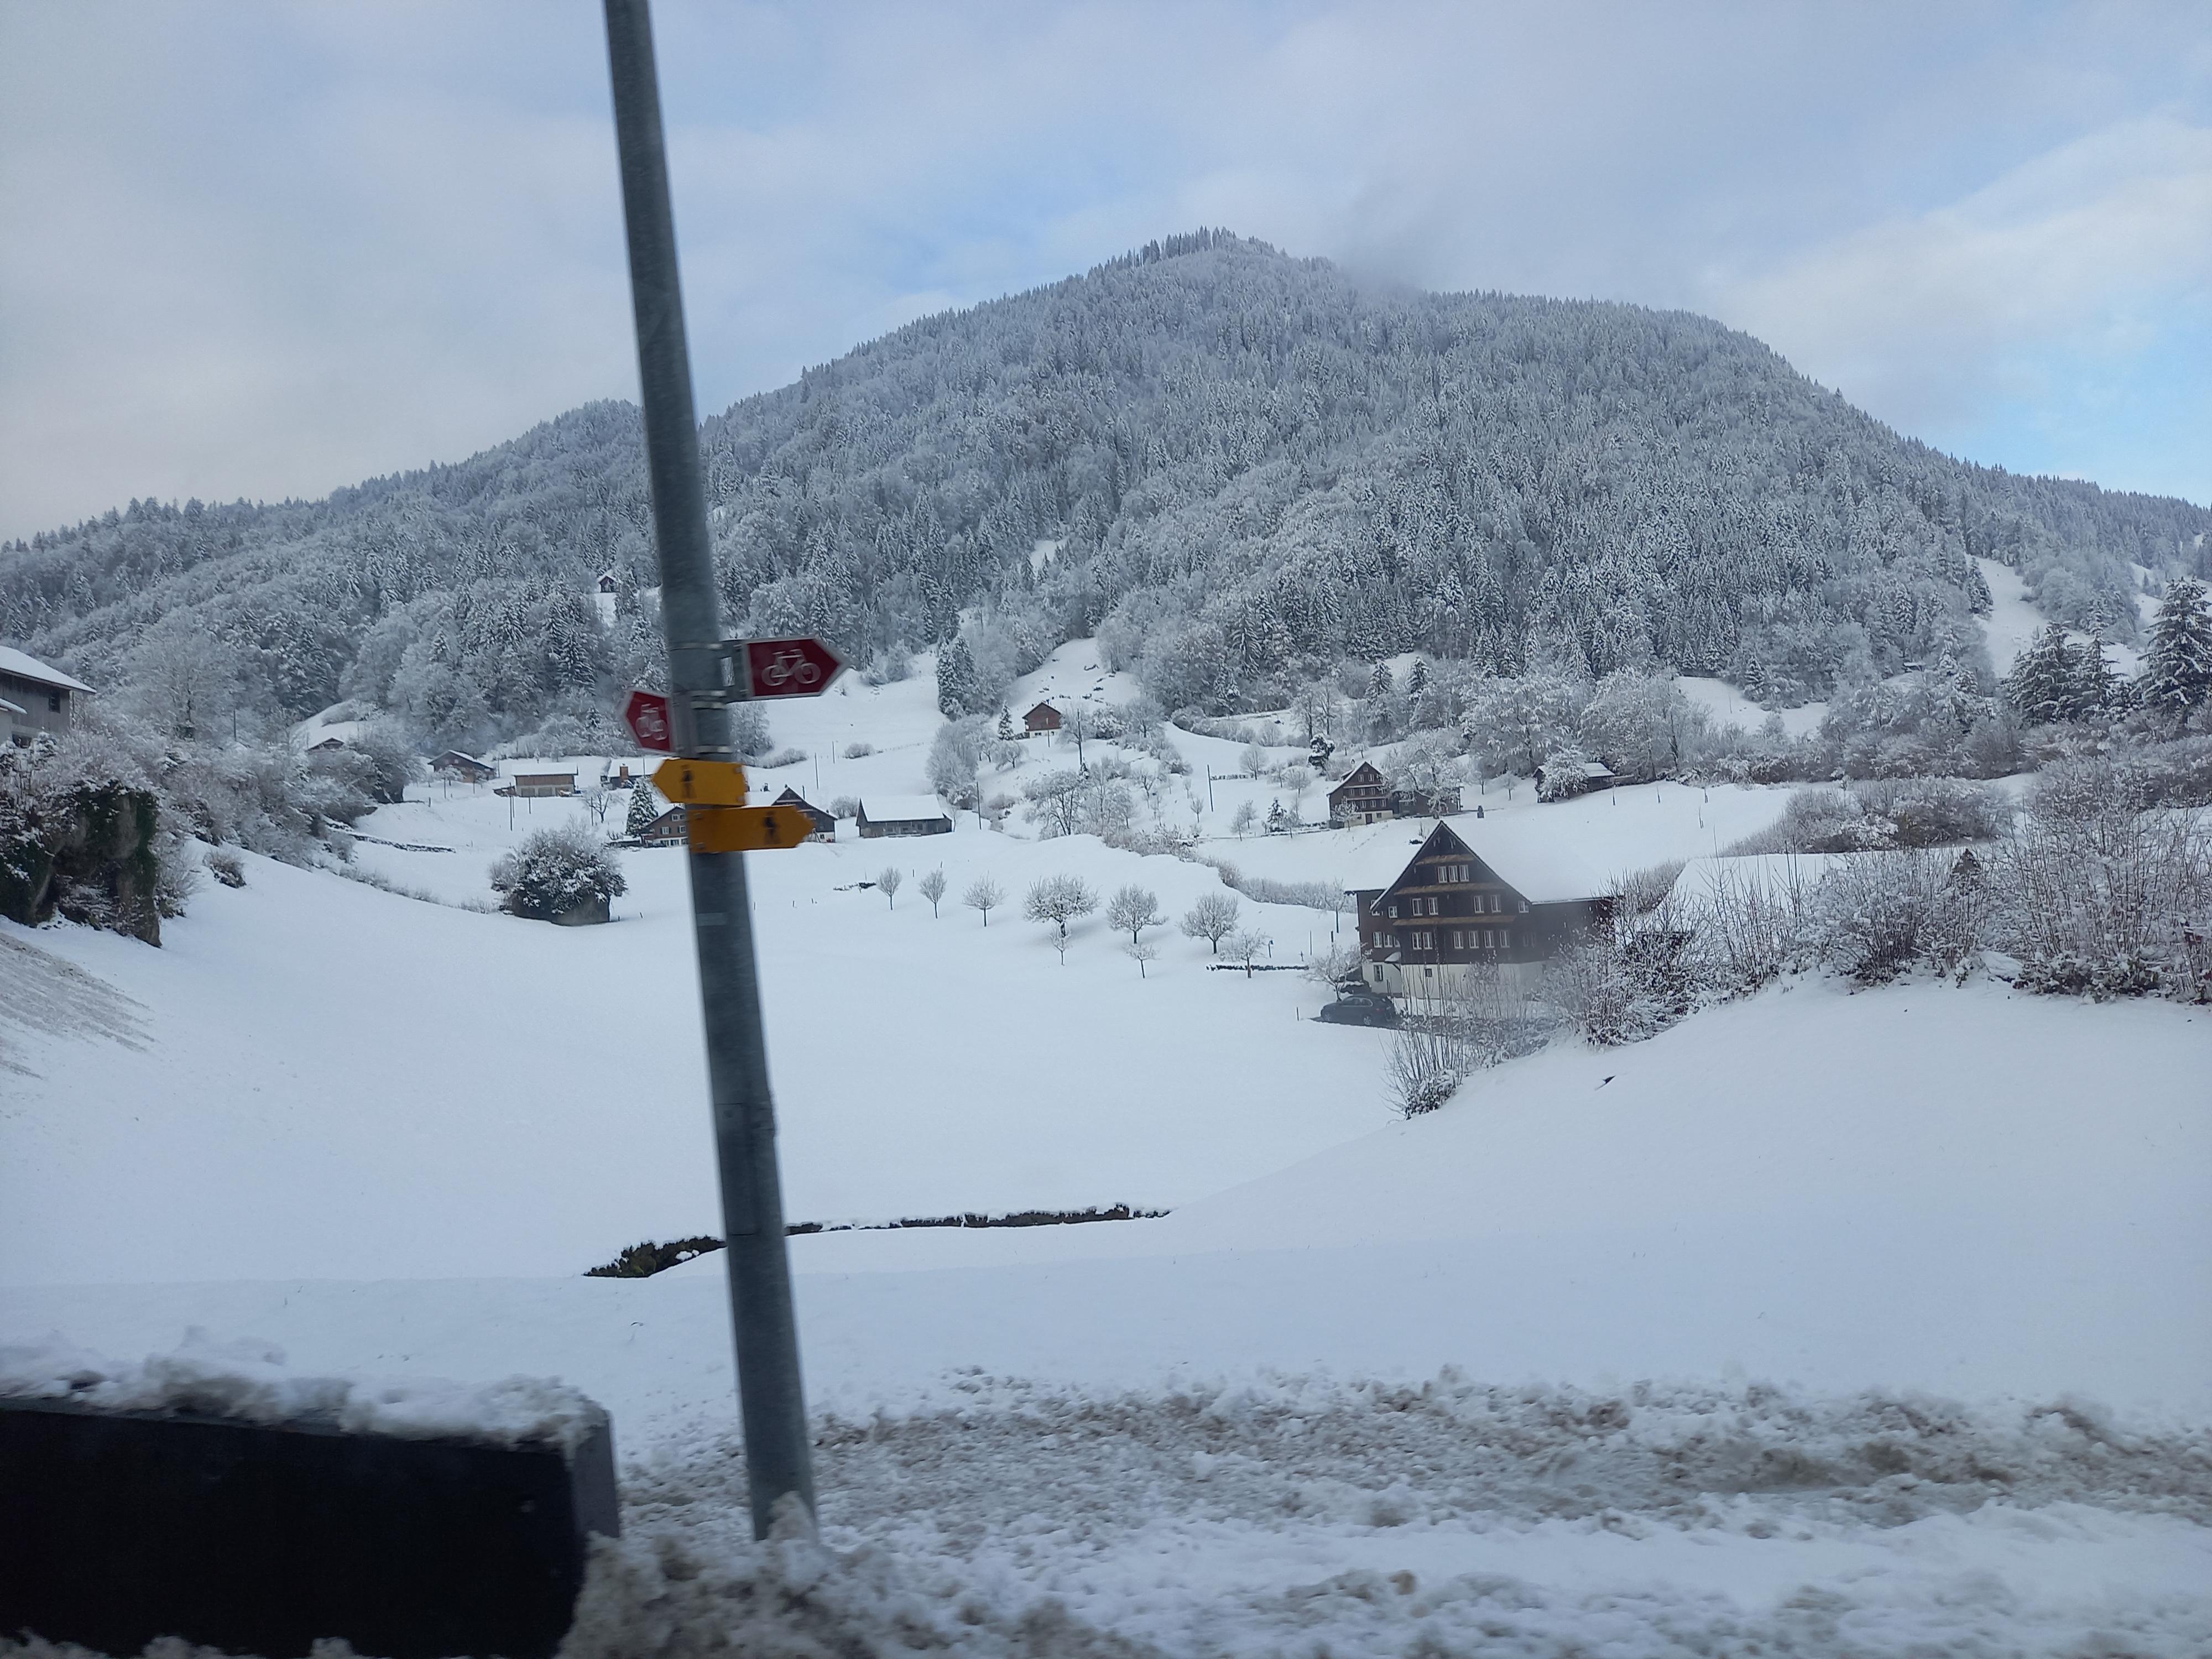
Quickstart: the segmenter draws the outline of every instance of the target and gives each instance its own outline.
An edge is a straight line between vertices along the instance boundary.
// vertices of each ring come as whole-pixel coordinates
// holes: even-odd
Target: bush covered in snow
[[[610,900],[628,890],[616,858],[606,845],[584,827],[574,824],[536,831],[493,866],[490,885],[502,896],[503,908],[518,916],[563,922],[603,922],[608,921]]]

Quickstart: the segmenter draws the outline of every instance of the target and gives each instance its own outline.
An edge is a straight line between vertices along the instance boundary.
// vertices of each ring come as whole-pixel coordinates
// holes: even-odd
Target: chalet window
[[[1398,919],[1399,915],[1399,908],[1397,905],[1392,904],[1388,908],[1388,915],[1391,920]]]
[[[1453,930],[1451,936],[1451,947],[1455,951],[1465,948],[1463,933],[1462,930]]]
[[[1529,907],[1528,902],[1524,899],[1520,902],[1518,908],[1520,913],[1524,914],[1528,913]]]
[[[1494,950],[1496,946],[1496,934],[1494,930],[1486,928],[1483,932],[1485,949]]]
[[[48,707],[50,712],[58,713],[61,712],[63,704],[63,696],[59,690],[48,692]]]

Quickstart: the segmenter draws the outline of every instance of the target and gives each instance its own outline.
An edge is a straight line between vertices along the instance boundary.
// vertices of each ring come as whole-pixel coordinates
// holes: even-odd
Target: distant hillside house
[[[863,799],[855,820],[861,838],[924,836],[951,833],[954,824],[933,797],[879,796]]]
[[[1558,848],[1555,837],[1528,838],[1478,854],[1468,838],[1491,841],[1469,817],[1437,824],[1395,879],[1384,887],[1349,889],[1355,899],[1364,975],[1375,988],[1392,994],[1419,996],[1443,993],[1479,965],[1508,966],[1543,962],[1590,929],[1610,922],[1614,900],[1607,884]]]
[[[1535,769],[1534,779],[1540,796],[1547,797],[1563,793],[1579,793],[1609,788],[1618,781],[1616,775],[1602,763],[1595,761],[1565,763],[1570,769],[1563,778],[1553,769],[1547,782],[1547,768],[1540,765]]]
[[[1331,822],[1356,826],[1394,817],[1391,787],[1386,779],[1371,763],[1363,762],[1331,790],[1328,797]]]
[[[808,840],[822,842],[836,841],[836,820],[833,815],[807,801],[794,787],[787,787],[768,805],[793,807],[806,816],[815,827]]]
[[[1048,702],[1040,702],[1028,711],[1024,717],[1024,734],[1031,736],[1061,730],[1063,720],[1060,711]]]
[[[40,732],[59,736],[72,728],[77,701],[94,693],[87,684],[13,647],[0,645],[0,698],[17,711],[6,716],[10,742],[27,746]]]
[[[672,806],[659,815],[643,829],[635,839],[643,845],[663,846],[684,842],[688,838],[687,823],[684,806],[678,805]]]
[[[515,796],[525,798],[562,797],[574,795],[578,774],[574,771],[559,772],[556,771],[525,772],[518,770],[513,777],[509,791]]]
[[[1461,811],[1462,804],[1461,792],[1456,786],[1442,786],[1431,791],[1392,786],[1371,763],[1363,762],[1342,780],[1328,794],[1331,823],[1341,825],[1360,825],[1404,817],[1448,817]]]
[[[336,736],[331,736],[309,745],[308,753],[325,752],[343,749],[346,745],[343,738]]]
[[[488,781],[497,775],[497,768],[460,751],[449,750],[437,756],[430,763],[433,771],[452,778],[473,783]]]

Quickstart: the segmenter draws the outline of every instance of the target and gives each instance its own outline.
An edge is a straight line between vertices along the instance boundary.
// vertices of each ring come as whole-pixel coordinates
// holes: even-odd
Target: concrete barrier
[[[381,1659],[441,1659],[454,1655],[550,1656],[569,1626],[591,1534],[619,1534],[611,1427],[603,1416],[568,1441],[502,1445],[462,1437],[410,1437],[300,1423],[273,1425],[187,1413],[103,1410],[64,1398],[0,1398],[0,1635],[27,1633],[128,1656],[162,1636],[272,1659],[304,1656],[317,1639],[335,1637]]]

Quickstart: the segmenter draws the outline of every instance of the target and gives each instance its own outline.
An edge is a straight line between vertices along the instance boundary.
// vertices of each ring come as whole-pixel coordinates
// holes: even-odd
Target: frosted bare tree
[[[979,877],[964,890],[962,898],[963,906],[978,910],[987,929],[989,911],[1001,904],[1005,896],[1003,888],[994,880],[988,877]]]
[[[939,904],[947,889],[947,880],[942,866],[931,871],[919,880],[917,888],[921,896],[932,904],[933,918],[938,915]]]
[[[1097,896],[1079,877],[1064,874],[1044,878],[1032,884],[1024,898],[1024,914],[1030,920],[1054,927],[1053,942],[1064,966],[1066,952],[1069,944],[1068,924],[1097,908]]]
[[[1218,954],[1222,940],[1237,927],[1239,908],[1238,900],[1225,894],[1208,894],[1200,897],[1182,917],[1180,927],[1186,937],[1207,939],[1214,954]]]
[[[902,883],[902,876],[897,867],[885,867],[878,877],[878,884],[886,897],[890,908],[895,909],[896,895]]]
[[[1158,957],[1159,951],[1158,945],[1151,940],[1136,940],[1121,947],[1123,952],[1137,963],[1140,970],[1140,977],[1146,977],[1146,964]]]
[[[1230,960],[1243,964],[1249,979],[1252,974],[1256,960],[1266,952],[1271,942],[1268,937],[1254,929],[1244,929],[1232,933],[1221,941],[1220,953]]]
[[[1166,917],[1158,911],[1157,895],[1133,884],[1116,891],[1108,903],[1105,920],[1116,932],[1128,931],[1133,945],[1138,942],[1143,930],[1164,924]]]

